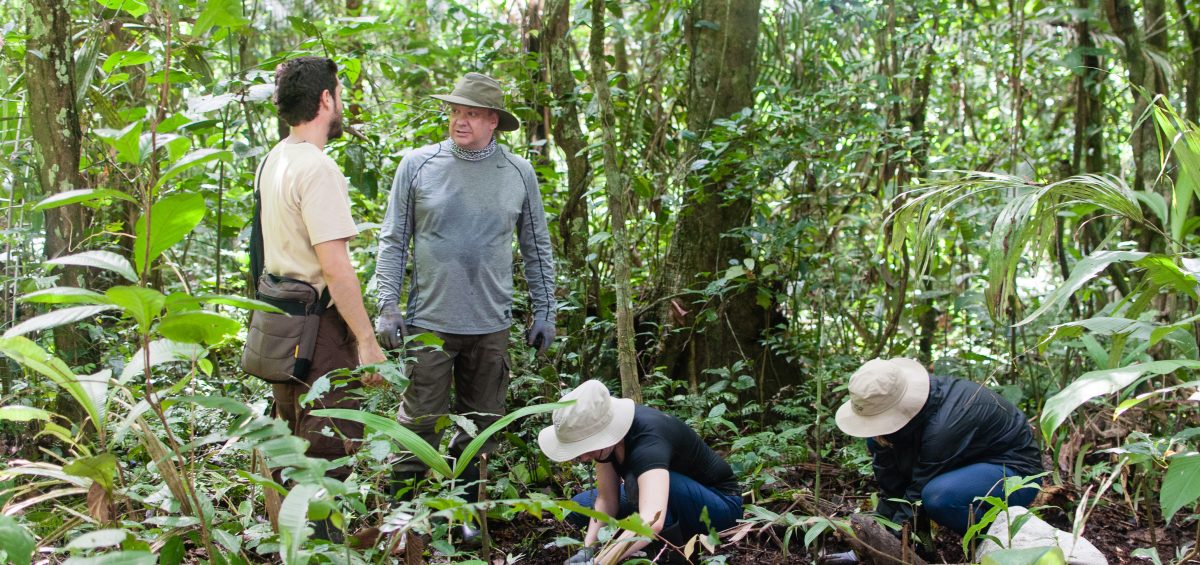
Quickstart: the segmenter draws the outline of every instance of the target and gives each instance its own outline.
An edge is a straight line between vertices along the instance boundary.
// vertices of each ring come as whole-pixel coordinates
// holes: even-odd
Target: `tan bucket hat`
[[[540,431],[538,438],[540,449],[552,460],[558,462],[574,459],[587,452],[607,448],[621,441],[632,425],[636,405],[631,399],[613,398],[604,384],[597,380],[588,380],[563,397],[561,401],[576,400],[575,404],[554,410],[552,417],[553,424]]]
[[[857,437],[871,437],[888,435],[901,429],[919,413],[928,398],[930,384],[928,372],[918,361],[907,358],[898,358],[890,360],[876,359],[867,362],[850,377],[848,384],[849,400],[839,407],[836,414],[836,424],[846,434]]]
[[[495,110],[499,116],[499,122],[496,129],[500,131],[516,131],[519,127],[519,120],[504,108],[504,93],[499,82],[481,73],[468,73],[459,80],[450,94],[446,95],[431,95],[432,98],[451,103]]]

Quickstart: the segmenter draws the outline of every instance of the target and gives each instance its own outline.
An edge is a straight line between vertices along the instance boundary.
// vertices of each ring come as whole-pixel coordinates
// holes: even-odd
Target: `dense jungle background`
[[[532,439],[549,420],[543,405],[588,378],[685,419],[729,460],[741,478],[748,509],[742,525],[683,548],[694,560],[716,563],[803,562],[845,546],[847,514],[871,508],[874,488],[864,444],[840,433],[831,419],[852,370],[871,357],[914,356],[937,372],[983,382],[1024,408],[1043,443],[1048,470],[1039,513],[1057,527],[1083,532],[1114,562],[1176,563],[1195,557],[1198,539],[1200,355],[1200,218],[1194,206],[1200,183],[1200,4],[1195,0],[1077,0],[1073,2],[952,0],[428,1],[358,0],[5,0],[0,6],[0,179],[3,271],[0,275],[0,558],[12,563],[213,563],[562,562],[580,535],[560,523],[570,495],[590,481],[588,467],[551,464]],[[331,56],[343,71],[347,122],[355,131],[327,148],[349,177],[359,235],[351,252],[362,281],[369,279],[390,181],[405,151],[445,138],[446,116],[429,94],[445,91],[467,70],[499,76],[524,127],[501,140],[535,164],[557,254],[560,338],[544,357],[523,345],[521,323],[512,329],[514,423],[499,431],[505,446],[488,461],[486,503],[465,505],[453,462],[399,433],[392,419],[405,378],[398,362],[382,368],[394,386],[366,394],[363,411],[376,416],[347,482],[322,479],[325,462],[304,457],[304,444],[266,415],[271,389],[236,368],[249,311],[246,243],[255,165],[282,133],[270,99],[275,65],[302,53]],[[392,505],[381,500],[392,459],[408,450],[441,462],[414,502]],[[374,527],[386,534],[370,547],[312,541],[305,518],[329,518],[348,533]],[[447,525],[486,514],[489,538],[481,548],[457,547]],[[974,541],[940,532],[939,560],[968,562]],[[289,482],[275,482],[272,469],[289,468]],[[346,376],[332,374],[321,386],[343,386]],[[529,319],[523,288],[517,308]]]

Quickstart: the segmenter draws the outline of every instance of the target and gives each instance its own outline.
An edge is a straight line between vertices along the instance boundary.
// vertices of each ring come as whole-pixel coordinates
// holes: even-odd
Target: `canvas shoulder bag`
[[[255,206],[250,239],[250,263],[252,280],[256,281],[255,298],[279,308],[283,313],[252,311],[241,362],[242,369],[247,373],[273,384],[304,382],[311,368],[321,317],[329,301],[328,288],[320,293],[308,282],[263,272],[265,263],[261,215],[261,200],[258,184],[269,153],[259,168],[255,178]]]

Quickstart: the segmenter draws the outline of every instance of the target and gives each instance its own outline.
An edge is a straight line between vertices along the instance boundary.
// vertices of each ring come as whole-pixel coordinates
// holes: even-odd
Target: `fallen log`
[[[918,565],[928,565],[925,561],[893,535],[880,525],[869,515],[858,513],[851,516],[850,520],[852,535],[846,536],[846,540],[856,552],[861,563],[880,565],[895,565],[899,564]]]

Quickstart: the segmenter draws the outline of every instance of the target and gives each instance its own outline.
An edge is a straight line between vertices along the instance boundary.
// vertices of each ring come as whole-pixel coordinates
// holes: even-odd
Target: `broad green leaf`
[[[134,262],[137,273],[145,273],[150,265],[165,251],[186,237],[201,221],[205,213],[205,202],[202,195],[194,193],[173,194],[163,198],[153,205],[150,212],[150,234],[146,233],[146,216],[140,217],[135,225]]]
[[[197,301],[212,304],[219,304],[247,310],[254,310],[277,313],[282,313],[283,311],[276,307],[263,301],[232,295],[198,295],[194,297]]]
[[[26,294],[18,298],[19,301],[26,302],[49,304],[108,304],[108,299],[96,292],[82,288],[70,287],[54,287],[47,289],[41,290]]]
[[[1174,514],[1181,509],[1194,503],[1200,496],[1200,454],[1194,453],[1175,455],[1170,460],[1167,472],[1162,484],[1160,495],[1160,505],[1165,522],[1169,523]]]
[[[1146,276],[1152,281],[1159,286],[1187,294],[1193,297],[1197,297],[1196,288],[1198,280],[1190,273],[1185,271],[1173,260],[1167,257],[1155,255],[1144,258],[1136,262],[1137,265],[1146,269]]]
[[[151,288],[132,286],[117,286],[109,289],[105,294],[110,303],[120,306],[125,312],[137,322],[139,334],[146,334],[149,330],[150,324],[162,311],[166,298],[159,292]]]
[[[118,51],[108,56],[101,68],[105,73],[109,73],[114,69],[127,66],[134,66],[143,64],[154,60],[153,56],[148,53],[140,51]]]
[[[1152,211],[1164,226],[1168,222],[1167,213],[1167,204],[1162,195],[1152,191],[1147,190],[1145,191],[1138,191],[1136,195],[1139,201],[1146,205],[1147,208]]]
[[[182,535],[176,535],[170,537],[162,546],[159,552],[159,565],[178,565],[182,562],[185,555],[185,549]]]
[[[115,253],[107,251],[87,251],[78,254],[55,258],[45,262],[49,264],[81,266],[98,268],[107,270],[117,273],[132,282],[138,282],[138,277],[127,259]]]
[[[136,165],[140,164],[144,156],[141,145],[141,134],[144,123],[140,120],[136,120],[120,130],[106,129],[100,129],[94,130],[95,135],[116,150],[118,162]]]
[[[506,427],[515,420],[536,414],[550,412],[558,408],[574,405],[575,399],[563,402],[547,403],[524,407],[502,417],[476,436],[464,449],[455,466],[453,477],[457,478],[465,471],[469,463],[483,446],[490,437]]]
[[[655,538],[655,534],[651,528],[639,514],[635,512],[628,517],[618,520],[616,525],[620,529],[632,532],[638,536],[644,537],[652,540]]]
[[[1019,322],[1014,326],[1021,326],[1031,322],[1052,309],[1059,310],[1065,302],[1067,298],[1111,264],[1122,261],[1136,261],[1148,256],[1143,252],[1117,251],[1103,250],[1098,251],[1076,263],[1068,279],[1045,298],[1038,309]]]
[[[999,549],[989,553],[982,558],[981,565],[1066,565],[1067,562],[1061,548],[1053,546],[1046,547],[1015,549]]]
[[[43,409],[28,406],[14,405],[0,407],[0,421],[11,421],[26,422],[34,420],[49,421],[53,414]]]
[[[94,456],[78,458],[63,467],[63,471],[68,474],[74,476],[88,478],[98,483],[107,491],[112,491],[113,481],[118,469],[118,462],[115,456],[109,453],[104,453]]]
[[[236,335],[241,328],[241,324],[235,320],[212,312],[202,311],[190,311],[181,313],[169,314],[161,319],[158,325],[158,331],[165,337],[174,341],[186,343],[202,343],[211,345],[220,343],[232,335]]]
[[[192,362],[206,354],[207,349],[200,345],[193,343],[182,343],[166,339],[160,339],[150,342],[149,347],[149,363],[152,368],[165,363],[176,362]],[[143,374],[146,361],[146,348],[140,348],[124,367],[118,379],[118,383],[123,385],[136,376]]]
[[[233,152],[226,150],[220,150],[212,148],[202,148],[188,154],[178,161],[172,164],[159,178],[155,186],[155,190],[159,189],[168,181],[182,173],[190,169],[214,160],[222,160],[227,162],[231,161],[233,157]]]
[[[299,401],[301,407],[307,407],[330,391],[331,383],[328,375],[323,375],[310,385],[308,390],[302,395]]]
[[[59,309],[29,319],[11,328],[4,333],[4,337],[10,338],[48,329],[92,318],[100,313],[119,308],[114,305],[87,305]]]
[[[5,354],[20,365],[43,375],[68,392],[91,417],[92,423],[103,433],[103,421],[100,416],[100,409],[79,383],[79,379],[61,359],[47,353],[35,343],[23,337],[0,337],[0,353]]]
[[[68,550],[77,549],[92,549],[115,546],[123,542],[129,534],[124,529],[101,529],[78,536],[69,542],[66,547]]]
[[[248,19],[244,17],[241,0],[208,0],[203,11],[197,19],[192,33],[196,36],[202,36],[214,27],[239,28],[249,23]]]
[[[185,402],[212,409],[218,409],[235,416],[243,416],[250,415],[252,411],[251,407],[234,399],[222,396],[185,396],[175,399],[179,402]]]
[[[1149,340],[1156,326],[1151,323],[1119,317],[1107,317],[1100,316],[1091,318],[1052,326],[1050,334],[1038,344],[1043,348],[1054,340],[1079,337],[1085,330],[1095,335],[1105,336],[1114,335],[1127,335],[1140,340]]]
[[[278,526],[281,544],[280,553],[284,565],[304,565],[309,560],[309,555],[299,550],[308,535],[307,522],[309,502],[323,489],[319,486],[312,484],[297,484],[288,494],[281,505],[279,511]]]
[[[452,477],[452,470],[443,456],[418,435],[404,427],[391,418],[386,418],[363,411],[346,409],[323,409],[312,411],[313,416],[343,419],[363,424],[370,429],[384,434],[409,451],[433,471],[444,477]]]
[[[1165,360],[1126,366],[1121,368],[1093,371],[1084,374],[1053,396],[1047,399],[1040,419],[1043,436],[1049,441],[1055,431],[1075,409],[1092,398],[1113,393],[1122,389],[1147,373],[1160,375],[1170,373],[1183,368],[1200,368],[1200,361],[1184,360]]]
[[[213,537],[217,540],[220,545],[230,552],[235,554],[239,552],[241,548],[241,538],[223,530],[219,529],[213,529],[212,531]]]
[[[60,192],[43,199],[34,206],[33,211],[41,211],[78,203],[89,202],[102,199],[113,199],[124,200],[136,204],[140,202],[134,197],[124,192],[107,189],[79,189]]]
[[[147,551],[119,551],[115,552],[111,552],[91,557],[72,557],[63,562],[63,565],[154,565],[156,561],[155,555]]]
[[[106,8],[124,11],[137,19],[146,14],[149,10],[144,0],[97,0],[100,4]]]
[[[5,515],[0,515],[0,545],[7,554],[7,562],[16,565],[30,565],[36,545],[33,535],[13,517]]]

